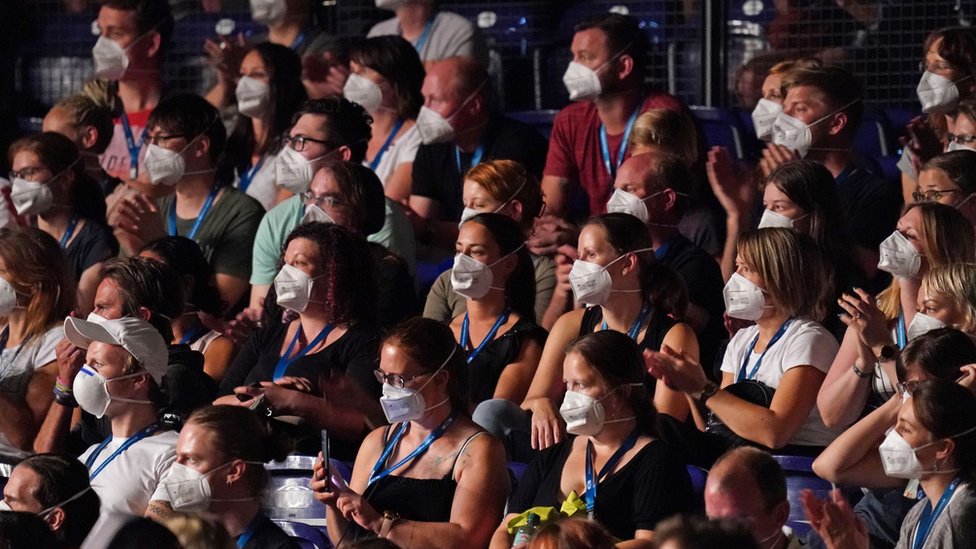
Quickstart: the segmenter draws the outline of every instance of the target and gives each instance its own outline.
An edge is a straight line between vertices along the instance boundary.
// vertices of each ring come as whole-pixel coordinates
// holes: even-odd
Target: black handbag
[[[745,380],[728,385],[723,390],[741,399],[756,405],[769,408],[776,390],[760,381],[754,380]],[[720,437],[726,441],[730,448],[741,446],[752,446],[769,451],[769,448],[739,436],[728,427],[722,421],[713,411],[709,416],[706,426],[706,432]]]

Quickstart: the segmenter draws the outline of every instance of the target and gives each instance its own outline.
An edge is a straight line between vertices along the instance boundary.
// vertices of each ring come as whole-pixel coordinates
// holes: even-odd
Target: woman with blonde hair
[[[70,399],[70,386],[55,383],[58,373],[54,348],[63,337],[63,320],[75,306],[75,285],[60,247],[53,237],[38,228],[0,229],[0,315],[3,321],[0,333],[0,411],[0,462],[14,463],[29,454],[34,439],[56,394]]]
[[[629,140],[629,146],[633,156],[650,152],[658,152],[676,156],[682,160],[687,166],[692,167],[697,163],[699,158],[698,135],[695,123],[687,113],[665,109],[650,109],[639,116],[635,122]]]
[[[896,231],[881,244],[879,268],[894,275],[891,284],[876,297],[859,288],[854,288],[854,294],[843,294],[838,303],[846,312],[841,318],[848,326],[844,339],[831,367],[817,400],[827,426],[846,427],[860,416],[866,404],[880,404],[894,392],[893,364],[896,351],[907,344],[914,318],[924,275],[931,269],[953,263],[972,263],[976,257],[976,240],[971,225],[959,211],[949,206],[932,202],[909,204],[898,223]]]
[[[737,269],[723,290],[727,312],[731,317],[756,322],[753,326],[739,330],[729,343],[721,366],[722,381],[720,386],[708,380],[700,365],[683,351],[670,347],[651,353],[648,360],[649,372],[669,386],[684,393],[700,429],[705,429],[705,418],[697,414],[700,405],[711,411],[706,436],[700,439],[701,447],[693,456],[706,466],[731,445],[751,444],[773,449],[782,454],[815,455],[838,434],[825,427],[815,406],[816,392],[824,378],[837,348],[835,337],[814,319],[821,318],[825,310],[826,275],[819,250],[811,238],[792,229],[766,228],[742,234],[738,246]]]
[[[491,160],[474,166],[465,174],[463,186],[463,209],[461,224],[479,213],[497,213],[515,219],[527,235],[531,233],[535,221],[546,209],[540,183],[521,163],[510,160]],[[451,282],[452,270],[447,270],[436,279],[428,295],[423,313],[424,317],[444,322],[448,322],[466,312],[466,298],[454,291]],[[536,319],[543,319],[555,286],[555,261],[550,257],[533,255],[532,260],[534,269],[536,290],[534,310]]]

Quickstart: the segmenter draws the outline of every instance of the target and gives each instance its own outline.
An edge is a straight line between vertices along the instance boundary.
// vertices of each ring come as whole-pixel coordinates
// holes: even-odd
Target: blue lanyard
[[[381,469],[391,453],[393,449],[404,435],[409,422],[403,422],[397,432],[384,449],[381,455],[372,469],[367,485],[368,487],[375,482],[389,475],[397,469],[421,455],[428,450],[432,443],[442,436],[455,420],[455,415],[453,414],[447,418],[424,439],[419,446],[404,458],[395,464],[385,469]]]
[[[628,120],[619,148],[615,167],[611,160],[606,129],[602,123],[599,128],[599,138],[602,158],[607,172],[610,177],[611,190],[615,179],[616,170],[623,162],[628,146],[628,141],[634,124],[640,112],[642,105],[638,105],[637,109],[634,111]]]
[[[277,380],[284,376],[288,368],[296,361],[303,357],[314,347],[324,340],[334,328],[333,324],[329,323],[321,330],[319,334],[293,357],[289,358],[302,332],[301,324],[300,323],[294,337],[286,350],[285,355],[279,358],[274,371],[273,380]]]
[[[955,478],[950,484],[941,497],[934,509],[929,505],[925,505],[918,523],[916,529],[912,545],[913,549],[919,549],[924,546],[926,540],[931,531],[933,525],[948,506],[953,495],[960,482],[960,478]]]
[[[588,518],[593,519],[595,514],[595,505],[597,494],[597,486],[613,469],[622,458],[626,452],[633,448],[640,434],[638,430],[634,430],[610,458],[599,472],[598,476],[594,476],[593,455],[594,451],[592,441],[588,440],[586,450],[585,486],[586,496],[585,500]]]
[[[262,157],[256,164],[242,173],[240,179],[238,187],[241,192],[245,192],[250,185],[254,177],[261,168],[266,158]]]
[[[751,343],[745,354],[737,381],[740,382],[746,379],[753,380],[757,372],[765,355],[769,350],[784,334],[794,319],[790,317],[777,331],[767,345],[765,349],[749,373],[748,377],[745,376],[745,371],[749,360],[758,341],[759,335],[758,333]]]
[[[404,119],[403,118],[397,120],[394,126],[393,126],[389,135],[380,149],[374,158],[370,163],[370,169],[375,171],[380,163],[383,156],[391,144],[393,140],[398,133],[404,123]]]
[[[632,340],[636,341],[641,328],[649,315],[651,310],[648,304],[646,302],[642,307],[637,317],[636,317],[627,333]],[[609,328],[605,319],[602,323],[602,330],[608,330]]]
[[[306,40],[307,36],[306,31],[302,31],[295,39],[289,47],[292,51],[297,51]]]
[[[479,164],[483,156],[484,150],[484,144],[479,144],[474,153],[469,167],[475,166]],[[461,153],[459,148],[455,147],[455,153],[456,163],[459,173],[463,179],[464,173],[461,169]]]
[[[159,424],[153,423],[129,438],[90,474],[90,481],[95,479],[104,468],[127,449],[139,441],[154,433],[159,428]],[[109,436],[97,447],[87,459],[85,463],[86,467],[90,470],[98,456],[114,437]]]
[[[900,308],[899,311],[896,325],[896,329],[897,343],[899,348],[902,349],[907,345],[907,333],[903,311]]]
[[[500,327],[507,322],[510,314],[510,309],[505,309],[497,318],[487,335],[477,347],[470,351],[467,357],[467,363],[471,363],[490,342],[494,340],[496,334]],[[471,349],[473,345],[470,339],[469,330],[469,318],[467,313],[465,313],[461,329],[461,344],[466,349]]]
[[[68,243],[71,239],[75,231],[79,219],[77,215],[73,215],[66,228],[64,233],[59,240],[59,244],[62,249],[66,250]]]
[[[138,141],[135,139],[127,114],[123,111],[120,118],[123,127],[127,149],[128,149],[130,158],[130,168],[129,173],[130,179],[136,179],[138,175],[138,161],[141,148],[141,143],[147,129],[143,127],[143,132]]]
[[[236,544],[239,549],[243,549],[251,539],[259,526],[259,522],[262,517],[260,511],[252,520],[236,540]]]
[[[426,24],[421,34],[418,38],[415,48],[418,53],[422,57],[422,51],[430,35],[434,21],[434,19],[430,19]]]
[[[215,184],[211,190],[187,237],[193,241],[195,238],[219,191],[219,186]],[[176,221],[176,197],[173,202],[169,214],[168,232],[169,236],[178,236]]]

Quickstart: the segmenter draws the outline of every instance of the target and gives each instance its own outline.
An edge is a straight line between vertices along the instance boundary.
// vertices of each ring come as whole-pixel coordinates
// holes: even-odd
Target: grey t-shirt
[[[435,15],[429,36],[422,45],[419,53],[422,62],[434,61],[454,56],[466,56],[473,57],[485,67],[489,66],[489,60],[487,44],[483,34],[478,30],[472,22],[462,16],[451,12],[441,11]],[[367,38],[386,35],[400,35],[401,31],[398,21],[395,17],[375,24],[369,31]]]
[[[963,482],[958,487],[947,507],[935,521],[924,543],[925,549],[952,549],[976,546],[976,523],[973,519],[976,515],[976,495],[973,491],[971,482]],[[918,503],[910,510],[903,523],[896,549],[908,549],[913,546],[915,534],[924,508],[931,504],[927,498]]]

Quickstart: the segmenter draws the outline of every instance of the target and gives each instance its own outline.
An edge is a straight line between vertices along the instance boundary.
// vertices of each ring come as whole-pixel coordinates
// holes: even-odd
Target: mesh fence
[[[729,0],[715,3],[725,9],[726,36],[719,68],[721,106],[752,108],[765,72],[774,61],[800,55],[815,55],[846,66],[864,79],[867,102],[881,108],[918,110],[915,89],[922,43],[926,34],[942,26],[970,23],[976,3],[971,0],[806,0]],[[441,1],[441,9],[453,11],[473,20],[485,35],[491,50],[491,67],[502,107],[510,111],[558,109],[568,101],[561,77],[570,59],[569,45],[574,24],[587,15],[609,11],[628,13],[638,18],[652,45],[648,75],[651,84],[674,94],[690,104],[702,104],[707,91],[703,87],[702,48],[704,0],[523,0]],[[83,0],[29,2],[29,13],[19,14],[16,26],[26,28],[14,51],[14,84],[20,116],[41,116],[57,99],[79,90],[93,72],[90,50],[96,38],[93,28],[97,5]],[[173,0],[174,11],[178,19],[166,66],[166,83],[170,90],[203,92],[214,79],[201,52],[203,40],[216,36],[215,26],[222,19],[230,19],[249,33],[255,32],[244,0],[223,1],[221,13],[202,13],[199,0]],[[318,0],[319,20],[324,27],[348,38],[363,37],[373,24],[393,14],[376,9],[370,0]]]

